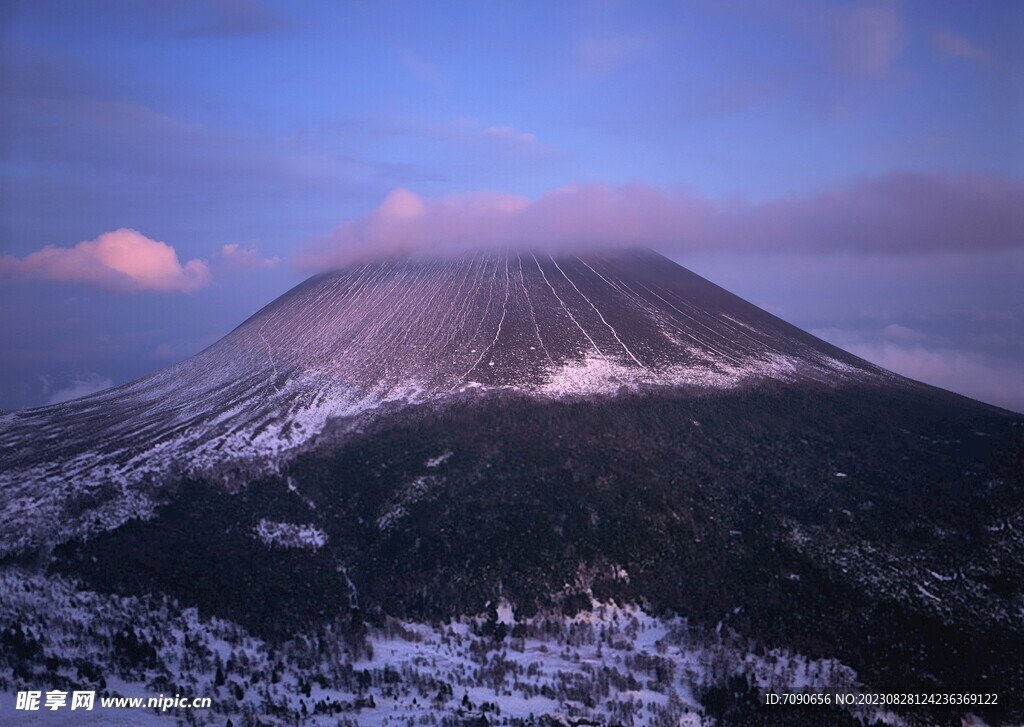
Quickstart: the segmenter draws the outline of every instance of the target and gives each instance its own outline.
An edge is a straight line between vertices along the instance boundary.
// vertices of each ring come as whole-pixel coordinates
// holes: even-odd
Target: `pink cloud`
[[[72,248],[49,246],[20,259],[9,256],[0,259],[0,277],[39,278],[61,282],[82,283],[108,289],[128,292],[147,291],[174,292],[191,292],[206,286],[211,279],[206,262],[196,259],[181,264],[173,247],[165,243],[150,239],[134,230],[122,228],[115,231],[102,234],[94,240],[81,242]]]
[[[1006,248],[1024,246],[1024,183],[998,178],[894,173],[812,196],[783,198],[758,204],[740,199],[718,201],[690,191],[632,184],[616,187],[595,184],[567,186],[532,200],[498,192],[478,192],[427,200],[404,188],[391,193],[378,209],[360,219],[343,223],[298,255],[298,266],[307,269],[324,269],[371,257],[421,250],[439,252],[492,245],[561,248],[647,245],[667,252],[733,250],[798,250],[900,253]]]

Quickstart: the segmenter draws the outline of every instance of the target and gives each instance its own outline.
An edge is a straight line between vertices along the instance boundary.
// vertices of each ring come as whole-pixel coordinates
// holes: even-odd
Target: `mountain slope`
[[[3,470],[0,477],[0,552],[106,527],[149,512],[151,485],[187,474],[237,481],[279,463],[316,439],[331,418],[354,417],[390,405],[435,401],[464,390],[504,388],[546,397],[615,393],[620,387],[686,387],[697,390],[729,388],[767,380],[845,385],[857,382],[904,387],[909,383],[807,334],[648,250],[562,258],[526,252],[478,254],[453,259],[384,261],[313,277],[270,304],[214,345],[186,361],[129,384],[65,404],[7,414],[0,419]],[[67,504],[84,498],[98,506],[83,505],[69,516]]]
[[[213,481],[189,479],[164,492],[153,516],[55,549],[49,568],[81,580],[89,589],[126,595],[160,593],[274,640],[309,632],[326,623],[344,634],[395,617],[430,623],[486,612],[488,605],[505,600],[520,617],[551,609],[570,615],[597,602],[639,604],[650,614],[681,615],[706,632],[735,632],[753,654],[784,647],[810,658],[836,658],[854,669],[869,692],[999,693],[1008,724],[1020,723],[1024,682],[1024,496],[1024,420],[910,390],[857,386],[835,388],[769,383],[753,387],[705,392],[649,391],[580,399],[543,399],[505,390],[411,408],[326,435],[277,474],[256,478],[235,494]]]

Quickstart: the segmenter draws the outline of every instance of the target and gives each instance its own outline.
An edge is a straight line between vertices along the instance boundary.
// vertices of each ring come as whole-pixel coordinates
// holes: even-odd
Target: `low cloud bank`
[[[1018,360],[1008,360],[979,351],[953,347],[933,341],[923,333],[893,323],[881,330],[858,331],[831,328],[812,330],[813,334],[873,363],[910,378],[953,391],[1024,414],[1024,388]]]
[[[86,372],[77,375],[63,385],[49,393],[46,403],[50,405],[61,403],[83,397],[109,388],[114,385],[113,381],[109,378],[93,372]],[[49,388],[48,382],[44,377],[44,390]]]
[[[0,277],[43,279],[62,282],[87,284],[95,287],[124,292],[152,291],[167,292],[191,292],[209,285],[210,271],[206,262],[196,259],[180,264],[175,248],[165,243],[153,240],[134,230],[123,228],[103,234],[93,240],[81,242],[71,248],[47,246],[20,259],[10,256],[0,257]]]
[[[322,270],[362,260],[408,252],[444,253],[485,246],[525,246],[567,248],[645,245],[667,252],[746,250],[784,250],[904,253],[998,249],[1024,246],[1024,184],[1012,180],[983,176],[893,173],[811,196],[789,196],[765,202],[711,199],[687,190],[661,188],[639,183],[617,186],[575,184],[546,194],[535,200],[498,192],[478,192],[428,199],[402,188],[392,192],[376,210],[356,220],[342,222],[331,233],[301,251],[295,260],[302,270]]]

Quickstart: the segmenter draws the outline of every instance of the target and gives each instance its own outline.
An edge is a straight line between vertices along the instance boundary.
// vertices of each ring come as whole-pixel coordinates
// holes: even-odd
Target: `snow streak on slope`
[[[651,251],[559,258],[533,253],[479,253],[456,259],[384,261],[315,276],[273,302],[211,347],[184,362],[118,388],[56,406],[11,413],[0,418],[0,553],[48,540],[60,523],[78,533],[101,529],[148,511],[154,485],[190,473],[232,481],[282,461],[288,454],[314,441],[329,420],[391,409],[382,405],[429,402],[466,390],[511,389],[542,397],[615,394],[622,386],[731,387],[763,379],[843,383],[896,378],[789,325]]]

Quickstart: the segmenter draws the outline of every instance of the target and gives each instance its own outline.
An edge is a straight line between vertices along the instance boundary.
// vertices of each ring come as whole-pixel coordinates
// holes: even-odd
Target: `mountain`
[[[896,710],[941,721],[977,712],[996,723],[1024,716],[1015,700],[1024,685],[1024,418],[889,373],[809,335],[648,250],[574,256],[495,251],[443,259],[390,259],[315,276],[273,302],[207,350],[149,377],[66,404],[6,414],[0,421],[0,549],[20,592],[66,589],[103,602],[103,613],[138,614],[138,598],[162,598],[157,621],[196,625],[180,608],[192,607],[270,644],[319,643],[294,684],[342,667],[324,662],[340,634],[351,642],[402,618],[411,644],[459,640],[423,625],[485,613],[473,628],[478,669],[495,669],[489,652],[561,630],[567,661],[549,674],[605,675],[600,699],[578,695],[544,707],[565,716],[654,725],[608,697],[611,656],[572,662],[567,645],[586,621],[611,645],[620,608],[639,608],[661,637],[661,652],[635,631],[622,637],[636,653],[625,672],[654,674],[657,710],[675,725],[690,704],[722,723],[746,724],[770,685],[831,684],[849,669],[864,691],[996,693],[999,705]],[[42,680],[45,649],[25,647],[29,606],[5,612],[14,668]],[[152,672],[173,636],[141,638],[135,631],[125,654]],[[354,678],[351,665],[324,682],[364,699],[397,689]],[[734,655],[729,667],[684,667],[694,652]],[[501,682],[508,691],[525,679],[513,664]],[[226,628],[212,620],[197,643]],[[73,664],[66,646],[49,654]],[[778,665],[802,663],[802,677]]]
[[[599,256],[558,258],[534,253],[479,254],[448,260],[379,262],[315,276],[267,306],[214,345],[186,361],[120,387],[60,405],[9,413],[0,420],[0,445],[5,451],[0,487],[4,497],[0,552],[109,526],[148,511],[147,493],[154,481],[190,474],[229,479],[234,471],[259,472],[315,441],[328,421],[407,404],[434,402],[467,389],[508,389],[548,398],[614,394],[621,386],[729,389],[763,380],[831,383],[873,382],[900,385],[895,376],[804,333],[649,250]],[[83,488],[115,486],[124,492],[85,518],[68,514],[66,503],[78,499]]]

